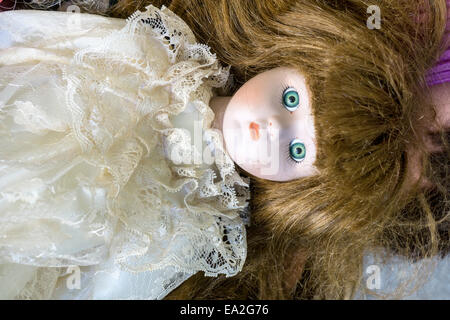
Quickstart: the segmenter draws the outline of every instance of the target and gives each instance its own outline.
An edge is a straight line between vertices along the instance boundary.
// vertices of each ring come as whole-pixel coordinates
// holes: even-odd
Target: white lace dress
[[[207,46],[197,43],[192,32],[182,20],[164,6],[160,9],[148,5],[145,12],[137,12],[126,20],[66,12],[14,11],[0,12],[0,299],[41,299],[161,299],[195,272],[204,271],[207,276],[233,276],[241,270],[246,257],[245,215],[249,197],[248,180],[238,174],[231,159],[224,151],[221,133],[210,128],[214,115],[208,104],[215,87],[224,86],[230,69],[222,68]],[[202,156],[208,150],[213,161],[205,161]]]

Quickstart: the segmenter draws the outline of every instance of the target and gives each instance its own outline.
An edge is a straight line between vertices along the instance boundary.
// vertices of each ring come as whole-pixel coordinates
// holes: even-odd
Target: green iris
[[[299,95],[297,91],[293,88],[287,88],[283,93],[283,104],[289,111],[293,111],[297,109],[299,105]]]
[[[306,154],[306,148],[304,144],[298,141],[300,140],[297,139],[293,139],[295,140],[292,140],[289,146],[290,155],[293,160],[298,162],[302,161],[305,158]]]

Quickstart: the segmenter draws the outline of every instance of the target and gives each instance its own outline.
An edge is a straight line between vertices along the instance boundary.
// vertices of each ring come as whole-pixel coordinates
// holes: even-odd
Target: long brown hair
[[[448,250],[448,192],[448,136],[440,135],[445,151],[436,156],[428,154],[416,126],[423,110],[433,110],[425,78],[426,72],[436,61],[442,50],[441,43],[446,21],[445,0],[379,0],[375,2],[364,0],[331,1],[313,0],[266,0],[260,1],[220,0],[128,1],[118,2],[110,14],[114,16],[125,17],[150,3],[158,7],[164,4],[185,20],[195,33],[198,41],[209,45],[223,63],[231,65],[236,82],[227,94],[232,94],[240,85],[258,73],[280,66],[289,66],[301,70],[307,77],[314,99],[313,104],[318,150],[316,165],[320,173],[315,176],[287,182],[270,182],[251,177],[251,225],[248,229],[248,256],[242,272],[231,278],[209,278],[200,273],[194,275],[169,295],[167,299],[281,299],[304,298],[351,298],[360,284],[364,254],[382,248],[412,259],[429,257]],[[408,149],[422,154],[422,175],[432,182],[433,187],[425,190],[419,187],[419,182],[408,180]],[[366,24],[368,7],[375,3],[380,9],[382,20],[381,29],[369,29]]]

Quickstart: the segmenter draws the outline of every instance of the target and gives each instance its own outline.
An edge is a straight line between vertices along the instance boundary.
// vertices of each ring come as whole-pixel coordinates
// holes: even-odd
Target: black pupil
[[[302,151],[303,150],[299,147],[298,148],[297,146],[296,151],[299,155]]]
[[[294,103],[296,100],[295,96],[291,95],[292,96],[288,96],[290,97],[288,98],[290,102],[290,103]]]

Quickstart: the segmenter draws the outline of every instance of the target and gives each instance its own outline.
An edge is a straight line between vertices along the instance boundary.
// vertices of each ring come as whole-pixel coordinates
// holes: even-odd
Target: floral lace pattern
[[[41,269],[56,269],[73,265],[91,267],[110,261],[123,272],[144,273],[159,270],[164,276],[158,280],[167,289],[145,296],[156,298],[162,297],[193,273],[201,271],[210,276],[221,274],[232,276],[241,270],[246,256],[245,213],[249,197],[248,180],[239,175],[223,146],[221,133],[210,128],[215,115],[207,104],[213,95],[212,88],[224,86],[230,69],[221,67],[207,45],[197,43],[191,30],[181,19],[165,7],[158,9],[150,5],[145,12],[136,12],[123,23],[120,19],[87,17],[97,19],[114,31],[107,33],[92,29],[78,31],[69,39],[53,38],[43,41],[35,36],[17,36],[22,45],[3,52],[9,63],[0,67],[6,81],[0,81],[0,160],[0,234],[0,269],[11,264],[26,264]],[[194,157],[199,152],[191,142],[189,127],[194,120],[202,122],[202,137],[215,156],[212,165],[189,163],[176,164],[171,157],[174,149]],[[27,285],[16,297],[44,297],[43,289],[32,291],[40,278],[54,286],[60,272],[35,271]],[[23,53],[15,66],[12,50]],[[26,59],[29,48],[34,48],[34,55]],[[34,90],[37,85],[44,94],[36,95]],[[8,17],[4,15],[2,22],[8,26]],[[163,272],[166,267],[173,272]]]

